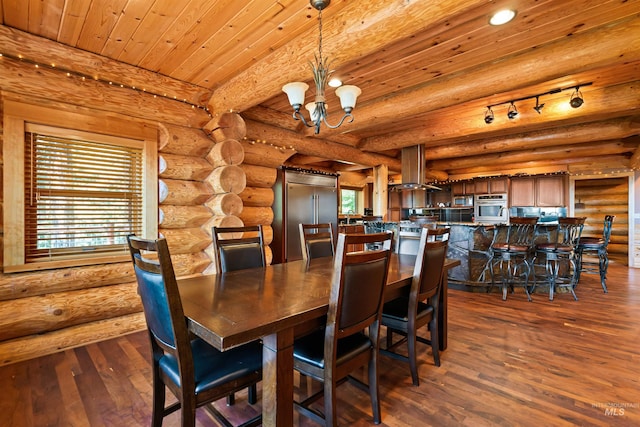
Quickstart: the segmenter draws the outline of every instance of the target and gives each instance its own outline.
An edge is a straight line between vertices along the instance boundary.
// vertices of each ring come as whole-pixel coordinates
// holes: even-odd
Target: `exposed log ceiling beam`
[[[323,22],[323,49],[327,52],[332,52],[332,68],[364,57],[385,47],[391,40],[408,37],[450,16],[482,3],[477,0],[449,0],[437,2],[408,2],[404,0],[387,0],[385,1],[352,2],[330,20]],[[235,76],[215,90],[209,102],[209,107],[212,112],[233,110],[243,111],[268,99],[281,92],[282,82],[306,80],[310,77],[308,62],[317,48],[315,44],[310,44],[308,40],[315,40],[316,36],[309,32],[272,53],[269,57]],[[382,26],[386,31],[379,31]]]
[[[364,150],[378,151],[382,149],[397,148],[417,144],[432,146],[451,144],[484,138],[494,138],[512,134],[517,131],[521,135],[525,132],[538,130],[558,126],[564,126],[619,116],[628,116],[640,111],[640,81],[589,90],[585,89],[581,90],[586,102],[581,108],[573,109],[568,106],[570,91],[543,98],[545,106],[540,115],[533,110],[535,100],[516,103],[521,115],[514,121],[506,119],[507,105],[494,107],[495,122],[487,126],[483,119],[486,106],[481,102],[471,102],[467,104],[434,111],[423,115],[424,121],[429,126],[364,139],[360,147]],[[636,73],[635,77],[640,76],[640,60],[629,67],[630,74]]]
[[[602,141],[577,145],[543,147],[532,149],[517,151],[513,151],[506,153],[494,153],[485,155],[436,160],[427,162],[428,166],[437,169],[452,171],[459,169],[471,167],[482,164],[496,166],[509,166],[514,163],[522,163],[532,161],[538,161],[552,159],[556,160],[585,158],[627,153],[632,153],[636,150],[638,146],[637,142],[624,140],[617,140],[615,141]]]
[[[504,152],[516,150],[533,150],[543,147],[553,147],[624,138],[640,133],[640,118],[623,117],[600,122],[594,122],[542,130],[526,133],[521,133],[503,137],[470,141],[432,147],[426,149],[427,160],[434,160]]]
[[[491,96],[496,93],[505,92],[592,68],[598,68],[610,62],[615,62],[617,57],[625,57],[629,63],[640,60],[640,38],[635,35],[640,33],[640,17],[634,17],[627,21],[605,28],[572,36],[567,40],[561,40],[535,50],[525,52],[502,61],[459,74],[436,80],[412,91],[408,91],[383,102],[366,105],[357,108],[358,120],[351,124],[350,130],[355,131],[361,124],[374,119],[380,122],[392,121],[398,117],[409,116],[450,106],[452,98],[460,103]],[[392,148],[383,137],[361,142],[360,147],[365,150],[374,150]],[[416,102],[422,98],[425,102]]]
[[[307,138],[291,131],[249,120],[246,120],[247,134],[247,138],[251,140],[264,140],[288,147],[292,147],[300,154],[325,158],[329,157],[336,160],[361,163],[372,167],[377,165],[384,164],[389,165],[389,168],[396,171],[400,171],[401,165],[400,160],[372,153],[366,153],[352,147],[333,143],[317,138]]]
[[[22,56],[27,59],[55,64],[58,69],[69,70],[89,76],[98,76],[101,80],[112,81],[131,87],[144,88],[149,92],[159,94],[166,94],[170,97],[175,96],[179,99],[185,99],[192,104],[203,105],[212,92],[205,88],[169,77],[118,61],[114,60],[79,49],[74,48],[23,32],[0,24],[0,51],[5,55],[9,54],[15,57]]]

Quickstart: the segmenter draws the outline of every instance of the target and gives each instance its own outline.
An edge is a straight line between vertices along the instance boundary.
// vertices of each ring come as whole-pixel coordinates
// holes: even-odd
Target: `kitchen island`
[[[451,227],[447,257],[453,259],[457,259],[461,261],[460,265],[449,270],[449,286],[454,288],[477,292],[484,292],[491,283],[490,265],[491,257],[491,246],[494,241],[505,241],[507,228],[502,224],[498,224],[471,222],[436,222],[436,227]],[[420,232],[421,224],[404,221],[399,222],[365,222],[365,228],[367,232],[376,232],[391,230],[397,235],[399,226],[405,230],[414,228],[417,238]],[[556,224],[539,224],[536,236],[536,241],[549,241],[550,231],[555,230]]]

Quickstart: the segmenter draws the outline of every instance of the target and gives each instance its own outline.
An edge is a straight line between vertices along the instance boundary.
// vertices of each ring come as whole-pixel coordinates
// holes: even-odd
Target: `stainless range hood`
[[[415,145],[417,146],[403,147],[401,155],[401,163],[402,169],[401,173],[402,177],[402,184],[398,186],[398,189],[414,190],[417,189],[428,189],[441,190],[441,188],[425,183],[425,168],[424,145]]]

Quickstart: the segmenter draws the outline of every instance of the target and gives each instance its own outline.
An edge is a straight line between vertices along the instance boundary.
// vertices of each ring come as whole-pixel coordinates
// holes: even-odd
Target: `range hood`
[[[401,172],[402,178],[402,184],[398,186],[398,189],[414,190],[417,189],[428,189],[441,190],[441,188],[425,183],[425,168],[424,145],[415,145],[417,146],[403,147],[401,155],[401,164],[402,168]]]

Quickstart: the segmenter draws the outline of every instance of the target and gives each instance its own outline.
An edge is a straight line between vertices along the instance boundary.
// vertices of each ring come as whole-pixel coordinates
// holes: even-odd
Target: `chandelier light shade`
[[[310,120],[305,119],[300,107],[304,104],[305,92],[310,86],[303,82],[294,82],[285,84],[282,89],[288,96],[289,102],[293,109],[293,119],[302,121],[306,127],[315,127],[315,134],[319,133],[322,122],[328,127],[334,129],[339,127],[348,118],[351,123],[354,118],[351,113],[356,104],[357,98],[361,93],[360,87],[350,85],[339,86],[335,92],[339,98],[344,114],[340,121],[335,125],[329,124],[327,120],[327,108],[325,96],[325,89],[334,70],[330,70],[328,58],[324,58],[322,52],[322,10],[329,5],[330,0],[310,0],[310,5],[319,11],[319,36],[318,53],[315,57],[315,63],[310,63],[316,90],[314,102],[304,105],[310,114]]]

